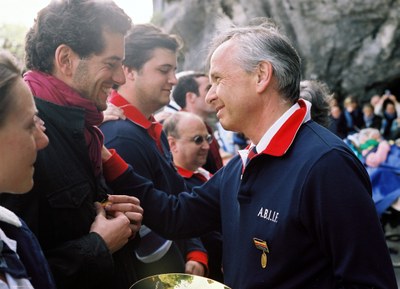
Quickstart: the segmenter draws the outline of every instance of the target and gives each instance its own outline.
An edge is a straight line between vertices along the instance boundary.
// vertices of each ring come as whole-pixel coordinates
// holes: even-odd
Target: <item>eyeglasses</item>
[[[213,136],[209,134],[204,136],[198,135],[197,135],[190,139],[192,141],[197,145],[201,145],[205,140],[209,145],[213,140]]]

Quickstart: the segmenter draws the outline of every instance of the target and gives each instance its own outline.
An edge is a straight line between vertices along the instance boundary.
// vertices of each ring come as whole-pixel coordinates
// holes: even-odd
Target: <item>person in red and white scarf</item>
[[[203,119],[195,114],[188,112],[180,111],[166,118],[163,124],[163,129],[167,136],[173,157],[173,160],[179,174],[184,178],[189,190],[196,186],[200,186],[206,182],[212,177],[211,173],[202,167],[206,162],[207,156],[213,136],[208,131]],[[200,237],[208,253],[208,258],[209,272],[208,277],[218,281],[223,282],[222,260],[222,235],[219,231],[214,231]]]

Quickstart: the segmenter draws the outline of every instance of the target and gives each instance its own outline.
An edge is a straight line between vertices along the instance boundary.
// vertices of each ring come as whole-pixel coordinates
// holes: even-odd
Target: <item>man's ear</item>
[[[176,152],[177,147],[176,144],[176,139],[174,137],[170,136],[167,137],[171,152]]]
[[[256,90],[260,93],[267,89],[271,82],[273,73],[273,68],[270,62],[265,61],[261,61],[258,65],[256,69],[257,82],[257,86]]]
[[[71,77],[74,71],[74,61],[78,56],[70,47],[64,44],[63,44],[59,46],[58,46],[55,52],[54,68],[56,72],[61,73],[65,76]]]
[[[136,70],[133,69],[133,68],[123,65],[123,69],[125,76],[128,81],[128,79],[131,80],[135,80],[136,76]]]
[[[186,95],[186,103],[194,103],[196,99],[198,96],[193,92],[187,92]]]

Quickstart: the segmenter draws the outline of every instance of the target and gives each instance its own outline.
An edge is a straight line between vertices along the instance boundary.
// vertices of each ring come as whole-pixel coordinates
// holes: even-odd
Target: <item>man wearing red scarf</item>
[[[124,68],[126,83],[120,86],[111,95],[109,101],[123,110],[127,120],[120,120],[105,122],[101,127],[105,137],[105,145],[109,148],[115,148],[125,161],[134,167],[135,171],[153,182],[156,188],[176,195],[186,190],[185,182],[178,174],[173,164],[170,149],[165,135],[162,131],[162,125],[154,119],[153,114],[169,102],[169,97],[172,86],[176,84],[175,72],[177,63],[177,53],[180,44],[177,38],[164,32],[152,25],[136,25],[126,38]],[[166,240],[143,225],[139,233],[142,239],[135,253],[138,260],[137,272],[138,276],[143,278],[154,274],[178,272],[194,274],[202,276],[207,272],[207,254],[199,238],[180,240]]]
[[[52,2],[38,13],[34,24],[26,38],[26,65],[29,71],[24,75],[24,79],[32,90],[40,116],[45,121],[50,145],[39,153],[35,164],[34,187],[27,195],[19,197],[5,196],[1,199],[3,205],[10,208],[23,218],[38,238],[49,263],[59,289],[96,288],[129,288],[136,279],[132,255],[134,248],[132,238],[139,229],[143,212],[135,198],[127,196],[113,196],[113,211],[106,211],[99,203],[114,193],[105,183],[101,160],[101,150],[103,146],[103,135],[97,127],[103,120],[102,110],[106,109],[106,99],[112,86],[122,84],[126,81],[122,69],[122,60],[124,56],[124,36],[131,27],[131,19],[112,1],[103,2],[91,0],[72,1],[62,0]]]

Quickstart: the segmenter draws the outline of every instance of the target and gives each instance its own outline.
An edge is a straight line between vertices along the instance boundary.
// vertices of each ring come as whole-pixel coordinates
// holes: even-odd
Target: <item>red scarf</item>
[[[29,71],[24,74],[24,80],[29,86],[34,96],[39,98],[61,106],[78,107],[85,110],[85,129],[84,133],[90,159],[96,176],[101,172],[101,151],[104,137],[101,131],[96,127],[103,122],[103,114],[96,107],[91,100],[83,98],[79,93],[74,90],[64,82],[48,74],[37,71]]]

